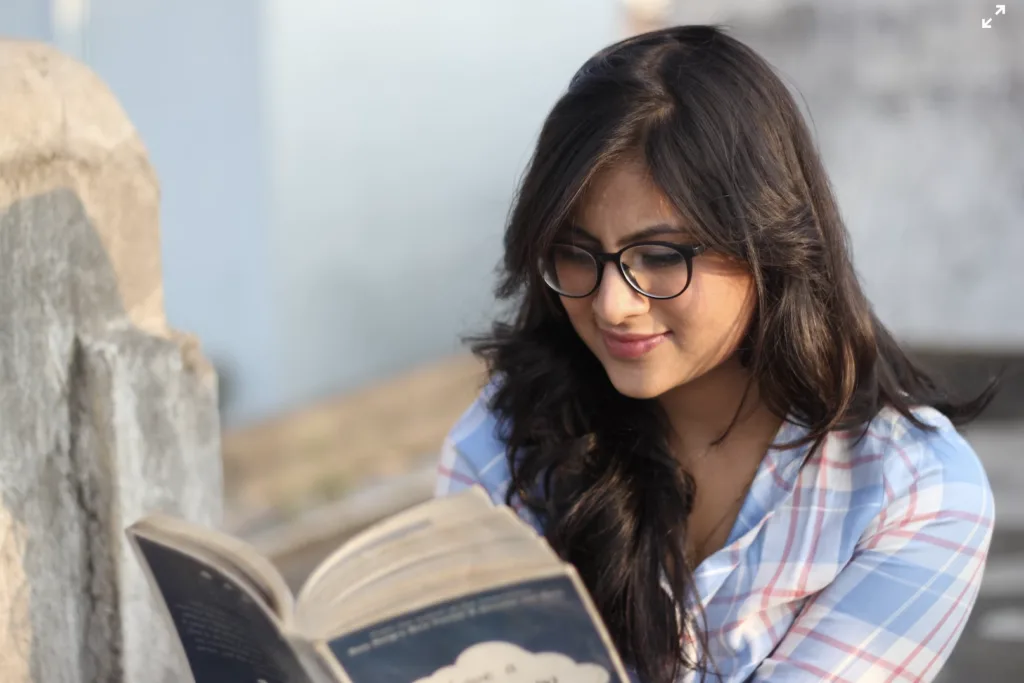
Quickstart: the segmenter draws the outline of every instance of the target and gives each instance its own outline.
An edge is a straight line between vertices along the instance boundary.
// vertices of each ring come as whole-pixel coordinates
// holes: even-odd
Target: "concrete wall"
[[[622,26],[619,1],[560,0],[339,3],[322,0],[207,0],[201,4],[90,0],[81,41],[64,41],[109,84],[140,131],[161,181],[163,250],[168,316],[175,326],[198,333],[210,357],[228,371],[226,423],[244,421],[349,388],[447,353],[490,312],[492,276],[509,201],[543,116],[581,60],[617,36]],[[1021,38],[1024,15],[1012,6],[985,31],[979,21],[995,7],[977,0],[842,3],[838,0],[723,0],[714,4],[676,3],[679,21],[725,21],[777,64],[807,101],[852,232],[862,277],[883,318],[903,337],[919,344],[978,349],[1024,346],[1024,311],[1015,294],[1024,287],[1018,261],[1024,253],[1024,115]],[[0,33],[53,40],[50,3],[44,0],[0,1]]]
[[[269,304],[273,276],[267,199],[267,131],[265,127],[262,3],[249,0],[205,0],[201,3],[138,2],[134,0],[3,0],[0,4],[0,35],[46,41],[91,67],[110,86],[137,127],[162,184],[161,231],[168,316],[177,327],[198,333],[208,354],[227,374],[224,388],[229,395],[225,413],[227,421],[272,412],[281,408],[274,383],[273,310]]]
[[[50,40],[52,34],[50,18],[50,9],[48,4],[37,0],[4,0],[0,5],[0,36],[46,41]]]
[[[905,0],[896,4],[879,0],[847,1],[770,0],[746,3],[729,0],[710,9],[679,3],[677,21],[721,21],[769,58],[805,100],[852,235],[860,275],[882,318],[904,339],[919,346],[976,351],[1024,349],[1024,269],[1024,57],[1024,10],[1007,4],[1007,14],[994,16],[995,4],[973,0]],[[986,16],[994,19],[989,30],[980,25]]]
[[[210,358],[229,373],[227,419],[273,411],[279,406],[274,380],[274,365],[280,351],[273,346],[274,310],[268,303],[274,266],[270,253],[271,226],[268,216],[267,130],[264,119],[264,42],[259,3],[252,0],[204,0],[200,2],[139,2],[135,0],[90,0],[85,61],[112,87],[138,129],[160,178],[162,194],[161,227],[168,318],[178,327],[198,333]]]
[[[499,257],[500,237],[514,188],[546,111],[583,58],[616,36],[617,5],[586,0],[520,0],[508,2],[394,0],[372,3],[270,0],[267,17],[268,110],[271,134],[273,250],[278,268],[271,302],[278,317],[278,398],[286,404],[338,391],[456,350],[458,335],[474,330],[491,305],[492,271]]]
[[[336,3],[323,0],[208,0],[202,3],[140,3],[133,0],[89,0],[79,35],[64,36],[62,48],[79,56],[112,87],[138,128],[159,175],[163,192],[162,231],[168,317],[176,326],[198,333],[210,357],[227,373],[225,421],[244,421],[352,387],[456,350],[458,336],[473,329],[489,309],[491,273],[499,254],[500,233],[516,181],[547,107],[582,58],[616,35],[616,7],[582,0],[539,0],[485,5],[469,0],[437,2]],[[46,0],[8,0],[0,10],[3,29],[15,35],[55,40]],[[402,277],[380,277],[382,263]]]

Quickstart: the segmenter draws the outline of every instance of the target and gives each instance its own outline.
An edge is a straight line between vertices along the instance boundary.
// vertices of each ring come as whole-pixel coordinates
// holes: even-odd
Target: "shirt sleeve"
[[[437,477],[435,487],[435,498],[459,492],[475,484],[485,484],[476,469],[458,448],[453,439],[449,436],[443,443],[437,469]]]
[[[990,485],[974,451],[954,432],[943,430],[912,445],[891,444],[887,459],[881,512],[862,536],[852,559],[829,586],[808,601],[773,653],[762,662],[749,681],[780,683],[874,683],[913,683],[934,681],[958,640],[976,601],[992,533],[995,512]]]

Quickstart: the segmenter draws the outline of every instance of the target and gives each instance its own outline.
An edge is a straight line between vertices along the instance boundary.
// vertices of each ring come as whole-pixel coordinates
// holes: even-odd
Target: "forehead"
[[[575,220],[578,225],[596,237],[613,241],[619,236],[656,224],[667,224],[682,227],[682,219],[661,190],[655,185],[644,165],[634,160],[624,160],[598,172],[589,184],[578,205]]]

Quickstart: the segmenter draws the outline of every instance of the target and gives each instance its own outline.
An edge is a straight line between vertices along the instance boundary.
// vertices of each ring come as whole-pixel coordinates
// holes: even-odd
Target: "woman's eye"
[[[585,252],[574,249],[556,249],[553,253],[553,257],[556,262],[577,264],[582,263],[589,263],[594,260]]]
[[[683,256],[675,252],[670,253],[648,254],[643,255],[642,260],[643,267],[648,268],[662,268],[678,266],[684,262]]]

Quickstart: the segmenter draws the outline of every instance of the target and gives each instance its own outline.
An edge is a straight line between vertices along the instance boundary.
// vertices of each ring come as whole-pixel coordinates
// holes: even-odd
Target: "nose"
[[[606,263],[599,288],[595,294],[592,303],[595,314],[609,325],[618,325],[633,316],[646,313],[649,309],[650,303],[649,299],[633,289],[614,263]]]

